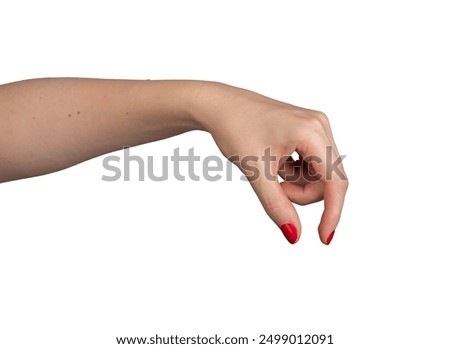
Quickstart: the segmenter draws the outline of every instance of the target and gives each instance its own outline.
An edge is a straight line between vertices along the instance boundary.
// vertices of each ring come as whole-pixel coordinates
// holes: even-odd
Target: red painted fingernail
[[[326,245],[329,245],[331,242],[333,238],[335,231],[331,232],[326,241]]]
[[[285,224],[284,224],[280,227],[286,239],[292,244],[293,244],[297,241],[298,237],[297,229],[296,228],[293,224],[287,223]]]

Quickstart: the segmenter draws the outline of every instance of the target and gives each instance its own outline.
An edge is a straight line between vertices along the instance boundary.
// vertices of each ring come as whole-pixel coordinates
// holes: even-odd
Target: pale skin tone
[[[97,156],[121,149],[125,146],[132,146],[159,140],[193,130],[201,130],[210,132],[225,157],[256,156],[261,159],[267,147],[276,159],[270,163],[270,173],[286,179],[289,173],[298,172],[298,167],[290,155],[297,152],[304,160],[312,156],[325,160],[327,146],[331,147],[331,156],[333,161],[338,159],[339,154],[333,138],[328,118],[321,112],[302,108],[271,99],[250,91],[215,82],[194,81],[105,80],[99,79],[58,78],[28,80],[0,86],[0,183],[49,173],[63,169]],[[267,213],[278,227],[288,227],[288,240],[293,244],[300,238],[301,224],[293,203],[304,205],[324,200],[324,210],[318,229],[321,242],[328,244],[340,218],[348,183],[341,163],[337,166],[344,178],[336,173],[326,178],[326,162],[310,162],[310,171],[314,173],[314,182],[301,179],[279,183],[263,175],[253,179],[252,174],[238,162],[238,167],[251,179],[250,183]],[[261,174],[265,174],[265,163],[259,160],[251,164],[259,169]]]

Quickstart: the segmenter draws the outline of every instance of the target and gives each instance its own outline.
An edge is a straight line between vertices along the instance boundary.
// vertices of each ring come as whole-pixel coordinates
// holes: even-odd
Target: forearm
[[[29,80],[0,86],[0,182],[39,175],[62,169],[96,156],[129,146],[141,144],[169,137],[201,127],[193,116],[193,104],[195,92],[203,82],[191,81],[149,81],[58,78]]]

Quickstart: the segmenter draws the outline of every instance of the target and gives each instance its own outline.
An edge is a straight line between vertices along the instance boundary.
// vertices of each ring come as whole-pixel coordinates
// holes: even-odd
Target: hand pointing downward
[[[304,205],[324,200],[324,211],[318,228],[321,241],[328,245],[331,241],[340,218],[348,183],[332,133],[328,119],[323,113],[298,107],[273,100],[249,91],[221,84],[215,84],[199,92],[200,99],[209,102],[203,104],[197,119],[204,129],[210,131],[225,157],[242,160],[234,161],[248,178],[266,212],[281,230],[288,241],[293,244],[297,242],[301,234],[301,224],[297,213],[292,203]],[[290,156],[296,152],[300,159],[295,162]],[[277,174],[286,181],[279,183]],[[250,158],[254,161],[241,161]]]

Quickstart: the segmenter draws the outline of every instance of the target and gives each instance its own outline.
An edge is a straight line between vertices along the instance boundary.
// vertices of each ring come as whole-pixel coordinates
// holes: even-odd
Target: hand
[[[324,211],[318,228],[321,241],[326,244],[330,243],[340,218],[348,183],[332,133],[328,119],[323,113],[298,107],[277,101],[249,91],[218,83],[206,83],[197,90],[196,97],[197,109],[192,113],[203,129],[211,133],[223,154],[237,165],[247,177],[268,215],[282,231],[289,242],[293,244],[300,238],[301,224],[293,203],[305,205],[324,199]],[[294,161],[291,155],[296,152],[300,160]],[[278,182],[277,175],[286,180],[282,183]]]

